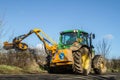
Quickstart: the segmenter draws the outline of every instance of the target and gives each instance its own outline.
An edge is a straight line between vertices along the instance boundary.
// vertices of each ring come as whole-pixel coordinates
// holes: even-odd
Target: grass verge
[[[6,65],[0,65],[0,74],[19,74],[24,73],[22,71],[23,69],[18,67]]]
[[[23,68],[21,68],[14,66],[4,65],[0,65],[0,74],[37,74],[42,73],[47,71],[43,70],[38,67],[37,68],[32,66],[27,66]]]

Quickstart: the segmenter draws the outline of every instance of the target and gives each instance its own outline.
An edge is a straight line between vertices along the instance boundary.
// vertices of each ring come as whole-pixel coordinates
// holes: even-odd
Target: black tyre
[[[95,57],[93,59],[93,67],[95,74],[102,74],[106,73],[107,68],[106,67],[106,60],[102,57],[104,56],[99,55],[95,55]]]
[[[78,51],[74,51],[73,54],[74,61],[73,68],[73,72],[77,73],[78,74],[82,73],[83,69],[82,71],[82,64],[81,57],[81,53]]]
[[[88,75],[90,71],[91,67],[91,58],[88,58],[89,56],[89,52],[88,48],[84,47],[83,47],[78,50],[73,52],[73,60],[74,58],[73,70],[74,72],[79,74],[82,73],[85,75]],[[86,61],[85,60],[89,59],[89,62],[86,64],[88,65],[87,69],[83,68],[85,67],[81,65],[84,65]],[[86,57],[87,59],[86,58],[83,62],[82,56],[84,55],[88,56]]]

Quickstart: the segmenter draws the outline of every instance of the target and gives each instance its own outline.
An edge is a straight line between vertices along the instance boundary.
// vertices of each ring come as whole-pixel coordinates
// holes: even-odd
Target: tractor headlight
[[[64,53],[60,53],[59,57],[62,61],[63,60],[65,56]]]
[[[78,32],[78,30],[74,30],[73,32]]]

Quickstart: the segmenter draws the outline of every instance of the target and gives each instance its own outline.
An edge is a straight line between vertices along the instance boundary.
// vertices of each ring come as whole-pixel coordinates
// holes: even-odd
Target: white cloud
[[[115,37],[111,34],[108,34],[103,37],[106,39],[111,40]]]
[[[37,44],[36,48],[41,49],[43,49],[44,45],[43,47],[43,44]]]
[[[45,52],[43,44],[37,44],[35,51],[35,54],[44,55],[45,57],[46,53],[47,52]]]

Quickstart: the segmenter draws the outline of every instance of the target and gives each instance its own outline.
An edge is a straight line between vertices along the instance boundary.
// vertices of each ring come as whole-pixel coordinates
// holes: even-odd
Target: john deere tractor
[[[93,47],[92,43],[92,39],[96,38],[95,37],[95,35],[91,33],[89,35],[87,32],[80,30],[70,30],[64,31],[60,33],[59,44],[58,44],[54,41],[46,34],[41,30],[39,29],[33,29],[28,33],[14,38],[12,43],[4,42],[4,48],[7,49],[14,49],[12,48],[18,49],[23,51],[28,49],[28,45],[27,44],[22,42],[23,38],[24,39],[33,33],[35,33],[40,40],[41,41],[43,42],[45,50],[47,54],[47,64],[46,64],[48,72],[51,73],[59,73],[66,71],[70,71],[75,73],[80,74],[88,75],[92,69],[95,73],[100,74],[102,74],[106,72],[106,66],[105,59],[100,55],[95,55],[94,47]]]
[[[60,33],[60,35],[58,47],[55,53],[51,55],[49,68],[49,72],[54,72],[58,71],[61,72],[63,70],[72,70],[74,73],[88,75],[92,69],[97,74],[102,74],[106,72],[106,66],[105,59],[100,55],[95,55],[94,47],[93,47],[92,43],[92,39],[96,38],[95,37],[95,34],[90,33],[89,35],[87,32],[80,30],[66,30],[68,31],[64,31]]]

